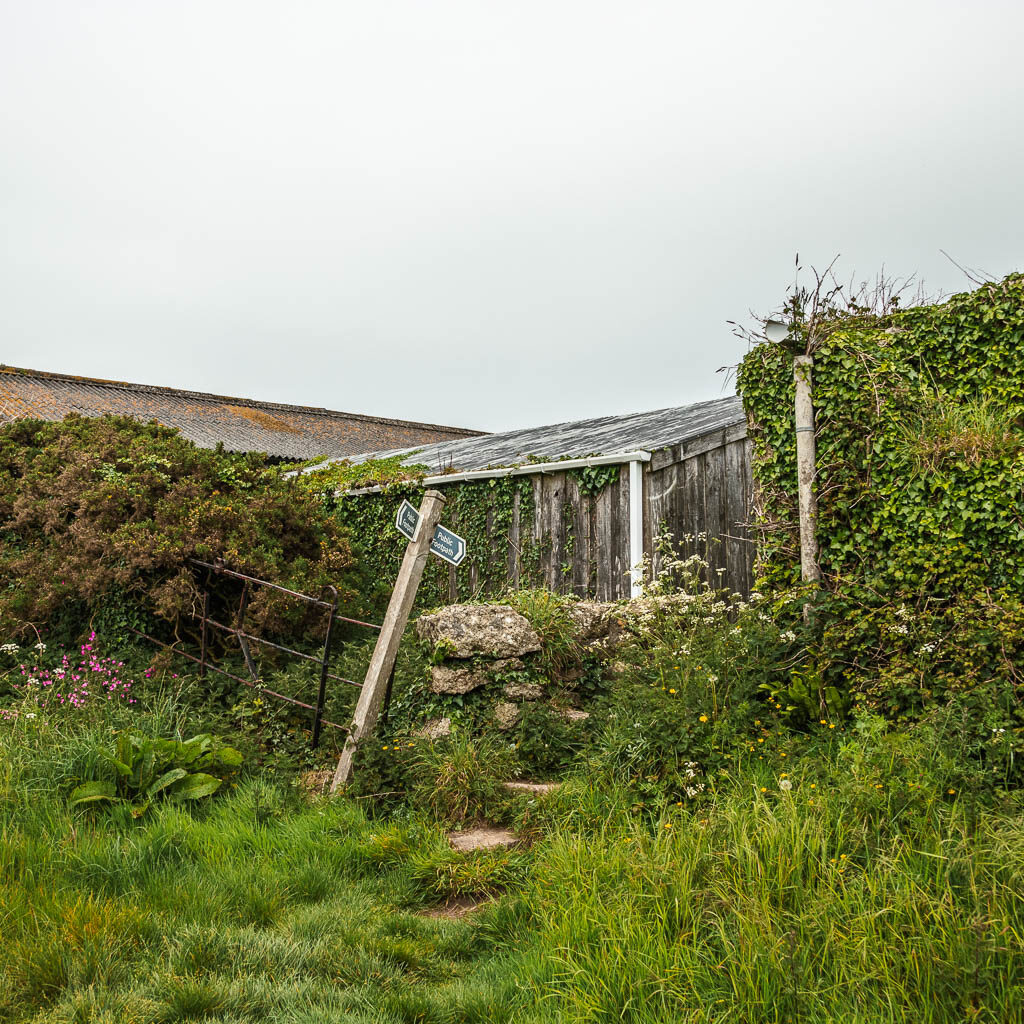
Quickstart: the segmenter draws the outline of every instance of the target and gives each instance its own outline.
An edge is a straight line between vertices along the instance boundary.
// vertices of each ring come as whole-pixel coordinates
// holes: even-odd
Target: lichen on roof
[[[178,430],[183,437],[202,447],[212,448],[220,444],[227,450],[264,452],[273,457],[291,460],[305,460],[316,457],[345,458],[371,450],[409,447],[442,440],[477,436],[479,432],[456,427],[378,417],[318,408],[257,401],[207,393],[11,367],[0,366],[0,423],[25,417],[57,422],[70,413],[93,417],[109,414],[126,416],[144,422],[155,421]]]

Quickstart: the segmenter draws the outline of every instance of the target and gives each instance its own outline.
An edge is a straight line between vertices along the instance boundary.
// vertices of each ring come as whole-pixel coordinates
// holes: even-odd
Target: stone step
[[[453,831],[448,833],[447,838],[453,849],[462,852],[472,852],[476,851],[511,847],[519,841],[515,833],[507,829],[493,826],[482,826],[461,831]]]
[[[547,782],[512,781],[503,783],[504,788],[514,792],[528,793],[540,796],[549,794],[557,790],[561,786],[561,782]]]
[[[471,914],[490,903],[492,899],[475,899],[471,897],[452,897],[443,905],[426,908],[417,912],[417,916],[436,919],[458,920]]]

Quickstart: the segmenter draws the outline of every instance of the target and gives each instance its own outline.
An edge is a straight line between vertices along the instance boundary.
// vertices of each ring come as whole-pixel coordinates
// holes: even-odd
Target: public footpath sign
[[[466,558],[467,548],[465,540],[439,524],[435,529],[434,537],[430,549],[432,553],[454,566],[458,566]]]
[[[414,537],[420,520],[420,515],[417,509],[406,500],[403,500],[396,517],[396,529],[411,541]]]
[[[438,525],[435,530],[430,549],[437,556],[455,566],[460,565],[467,555],[467,546],[465,540],[446,528]],[[396,518],[396,529],[411,541],[414,537],[420,521],[420,513],[405,499],[399,508]]]

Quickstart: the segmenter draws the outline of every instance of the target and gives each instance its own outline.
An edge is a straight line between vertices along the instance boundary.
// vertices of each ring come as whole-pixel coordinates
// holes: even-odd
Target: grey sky
[[[968,282],[938,251],[998,276],[1024,266],[1024,5],[1016,2],[672,2],[379,0],[338,2],[0,0],[0,362],[495,430],[719,397],[726,382],[715,371],[744,351],[724,321],[775,306],[791,277],[793,253],[822,266],[839,252],[843,272],[919,274],[931,290],[963,290]]]

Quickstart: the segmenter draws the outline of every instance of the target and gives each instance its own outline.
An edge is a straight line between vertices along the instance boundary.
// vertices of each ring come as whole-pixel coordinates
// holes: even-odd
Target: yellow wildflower
[[[707,715],[702,715],[698,718],[700,722],[705,723],[709,720]]]

